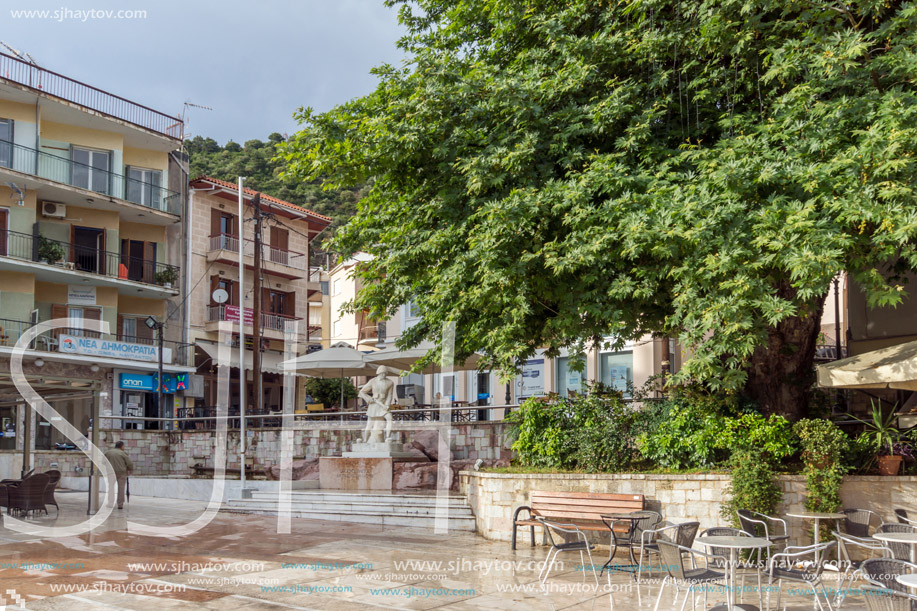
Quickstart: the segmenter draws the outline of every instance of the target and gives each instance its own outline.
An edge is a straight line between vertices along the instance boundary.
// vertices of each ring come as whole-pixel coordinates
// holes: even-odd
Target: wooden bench
[[[535,546],[535,534],[534,527],[542,524],[536,518],[541,517],[550,521],[576,524],[581,530],[598,531],[608,531],[608,527],[602,522],[601,515],[613,513],[626,513],[644,510],[644,496],[637,494],[623,494],[534,491],[530,493],[530,506],[519,506],[515,511],[513,517],[512,549],[516,550],[517,530],[518,526],[530,526],[531,546]],[[630,525],[623,521],[614,525],[615,532],[627,533]],[[521,520],[519,514],[524,510],[528,512],[528,517]]]

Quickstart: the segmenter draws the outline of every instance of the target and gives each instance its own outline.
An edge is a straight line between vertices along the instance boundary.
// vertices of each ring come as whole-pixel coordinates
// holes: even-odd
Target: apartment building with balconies
[[[0,451],[22,447],[23,413],[15,404],[21,397],[11,380],[10,357],[17,343],[34,325],[55,319],[68,319],[68,327],[46,330],[28,342],[24,365],[29,382],[76,427],[85,433],[97,403],[101,405],[101,415],[128,415],[169,418],[183,404],[182,381],[193,369],[187,366],[191,354],[183,340],[184,323],[179,306],[182,285],[184,186],[186,179],[177,150],[181,147],[182,120],[5,54],[0,54],[0,398],[0,417],[9,435],[0,436]],[[68,440],[49,423],[38,417],[31,424],[34,448],[45,452]],[[151,316],[164,325],[164,403],[158,406],[158,337],[145,320]],[[156,428],[164,424],[103,420],[103,427]],[[108,323],[108,333],[92,329],[90,320]]]
[[[217,402],[216,354],[220,323],[227,322],[232,326],[232,345],[239,347],[239,322],[246,337],[246,380],[248,413],[252,413],[254,348],[260,350],[264,411],[277,411],[282,407],[283,385],[281,363],[288,345],[298,354],[305,353],[310,343],[318,343],[322,335],[323,301],[322,289],[323,269],[310,264],[310,241],[330,225],[331,219],[293,204],[247,188],[243,189],[243,219],[239,221],[237,184],[209,177],[198,177],[190,182],[190,279],[195,287],[188,298],[190,335],[196,346],[196,365],[204,380],[204,396],[197,401],[197,414],[206,415]],[[253,340],[255,306],[254,300],[255,248],[254,196],[260,196],[261,234],[261,284],[260,345]],[[240,404],[238,351],[233,351],[230,412],[238,414]],[[242,286],[239,281],[240,240],[244,269]]]

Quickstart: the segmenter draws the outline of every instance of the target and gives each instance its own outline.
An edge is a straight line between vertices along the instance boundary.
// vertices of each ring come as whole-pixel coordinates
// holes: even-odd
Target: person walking
[[[127,453],[123,450],[124,446],[123,441],[118,441],[113,449],[106,451],[104,455],[112,465],[117,479],[117,509],[123,509],[127,479],[134,469],[134,465]]]

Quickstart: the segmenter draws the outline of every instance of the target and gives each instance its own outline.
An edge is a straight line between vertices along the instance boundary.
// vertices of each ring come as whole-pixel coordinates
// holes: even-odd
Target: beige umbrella
[[[296,373],[310,377],[341,377],[341,411],[344,407],[344,377],[374,375],[378,365],[367,363],[365,354],[345,345],[338,344],[329,348],[310,353],[281,363],[281,366],[285,372]]]
[[[370,353],[365,355],[366,362],[375,365],[384,365],[402,370],[408,370],[420,359],[425,356],[432,350],[437,350],[436,346],[432,342],[424,341],[414,348],[400,349],[393,347]],[[456,371],[475,370],[483,357],[480,353],[476,353],[461,363],[454,363],[452,369]],[[419,372],[425,374],[439,373],[442,369],[438,361],[433,364],[429,365]]]
[[[867,389],[871,388],[880,389],[889,388],[894,389],[917,390],[917,340],[880,349],[817,366],[818,386],[832,388]]]

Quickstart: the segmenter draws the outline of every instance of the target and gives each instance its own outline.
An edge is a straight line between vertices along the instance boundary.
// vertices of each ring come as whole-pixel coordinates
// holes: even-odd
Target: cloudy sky
[[[189,109],[191,134],[212,137],[221,143],[265,138],[272,132],[291,133],[298,128],[291,114],[302,105],[323,110],[373,90],[376,81],[369,69],[383,63],[399,64],[404,57],[394,44],[403,33],[395,10],[384,7],[381,0],[265,0],[244,2],[237,0],[90,0],[9,0],[0,9],[0,41],[22,52],[28,52],[41,66],[167,113],[178,115],[186,102],[212,107],[212,111]],[[145,18],[101,18],[82,12],[91,11],[146,10]],[[17,11],[51,11],[46,18]]]

